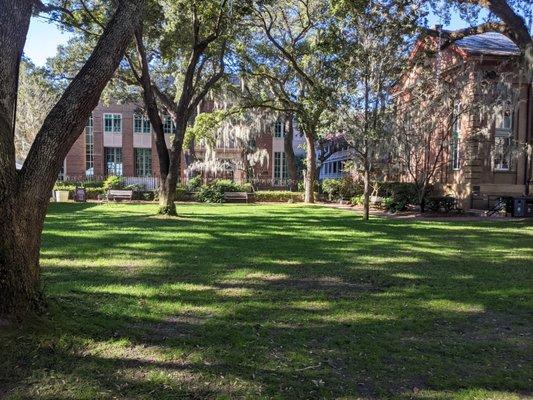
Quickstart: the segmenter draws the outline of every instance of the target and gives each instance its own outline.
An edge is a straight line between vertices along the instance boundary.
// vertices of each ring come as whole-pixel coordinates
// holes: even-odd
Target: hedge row
[[[259,202],[303,202],[304,198],[303,192],[277,191],[258,191],[253,194],[254,201]],[[197,192],[190,192],[184,187],[177,187],[176,200],[185,202],[192,201],[200,201],[199,197]],[[150,201],[157,200],[157,191],[134,191],[134,200],[143,200]],[[99,195],[103,195],[107,192],[104,188],[85,187],[86,194],[88,200],[97,200]],[[69,199],[73,199],[76,186],[72,185],[56,185],[53,190],[64,190],[69,192]]]
[[[259,191],[254,193],[254,200],[257,202],[304,202],[304,192],[276,191]]]

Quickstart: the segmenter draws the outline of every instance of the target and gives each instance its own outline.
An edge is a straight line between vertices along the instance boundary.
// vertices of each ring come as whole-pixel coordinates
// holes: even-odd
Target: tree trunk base
[[[22,320],[27,314],[41,314],[46,311],[47,305],[44,294],[41,288],[37,287],[39,281],[19,282],[5,281],[0,283],[0,291],[2,299],[0,301],[0,318],[13,318],[17,320]]]
[[[42,313],[46,308],[45,298],[41,286],[39,260],[40,238],[44,219],[44,215],[35,204],[25,201],[20,202],[24,205],[19,207],[10,202],[0,203],[0,210],[4,212],[0,217],[0,224],[2,231],[0,238],[0,316],[18,319],[22,319],[26,314],[35,313]]]
[[[158,212],[159,215],[176,216],[177,216],[177,212],[176,207],[174,203],[170,204],[164,205],[162,205],[159,207]]]

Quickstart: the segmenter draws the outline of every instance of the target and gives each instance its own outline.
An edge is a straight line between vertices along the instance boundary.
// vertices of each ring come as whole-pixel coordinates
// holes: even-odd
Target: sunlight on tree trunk
[[[306,162],[305,185],[305,194],[304,199],[305,203],[315,203],[314,191],[315,177],[316,166],[315,143],[314,138],[307,135],[305,136],[306,142]]]

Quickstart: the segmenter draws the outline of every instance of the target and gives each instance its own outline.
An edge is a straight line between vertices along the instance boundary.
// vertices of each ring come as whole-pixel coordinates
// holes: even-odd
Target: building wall
[[[513,114],[512,121],[511,135],[516,147],[511,156],[511,164],[509,170],[499,170],[495,168],[494,159],[496,132],[494,121],[492,117],[489,122],[480,114],[471,116],[462,133],[460,151],[462,155],[460,168],[457,172],[448,167],[449,175],[444,188],[446,192],[459,198],[462,208],[486,209],[492,207],[496,202],[497,197],[504,196],[520,197],[528,194],[531,179],[530,174],[532,163],[531,157],[527,157],[527,147],[531,148],[532,143],[531,132],[531,119],[533,119],[533,107],[530,90],[527,85],[518,81],[514,87],[518,100]],[[480,70],[489,70],[498,67],[492,61],[480,65]],[[447,157],[451,158],[448,151]]]
[[[517,146],[511,157],[511,168],[506,171],[494,169],[495,134],[494,115],[486,115],[486,110],[472,109],[460,118],[462,123],[459,148],[460,164],[457,170],[452,169],[451,146],[447,146],[442,157],[442,164],[437,172],[433,183],[445,193],[457,197],[463,209],[486,209],[491,207],[499,196],[522,196],[532,193],[531,171],[533,171],[533,158],[531,154],[533,123],[533,102],[531,94],[531,86],[525,77],[519,77],[517,71],[510,68],[509,58],[494,56],[479,56],[450,48],[442,55],[443,63],[442,71],[449,70],[455,64],[464,63],[473,67],[469,82],[461,97],[461,104],[468,106],[475,104],[483,104],[483,101],[475,97],[474,90],[480,83],[478,78],[482,72],[493,71],[499,73],[514,73],[514,90],[519,99],[513,117],[512,136]],[[408,90],[401,89],[397,95],[398,102],[409,102]],[[416,79],[416,70],[412,70],[405,79],[402,88],[407,88],[409,80]],[[405,173],[402,179],[410,180]]]
[[[135,159],[135,149],[144,148],[151,148],[151,164],[153,177],[159,177],[160,171],[155,144],[151,134],[141,133],[143,134],[134,133],[134,117],[136,110],[140,110],[140,106],[135,104],[99,104],[92,113],[93,135],[94,147],[93,151],[94,179],[103,179],[106,175],[105,149],[109,147],[122,148],[122,175],[126,177],[132,177],[136,176]],[[275,138],[273,134],[274,128],[257,138],[257,146],[268,151],[268,159],[261,165],[257,165],[253,168],[255,177],[262,187],[270,187],[273,183],[273,157],[274,151],[284,152],[284,138]],[[86,179],[86,131],[78,139],[67,155],[65,163],[67,179],[82,180]],[[104,114],[121,114],[122,132],[118,133],[104,133]],[[217,157],[238,161],[242,159],[241,149],[231,148],[218,148]],[[301,155],[304,151],[301,146],[303,139],[296,129],[293,145],[296,154]],[[233,179],[239,182],[246,181],[245,171],[237,170],[230,174]],[[192,159],[184,153],[182,157],[182,179],[186,180],[188,175],[186,171],[186,161]],[[197,145],[194,152],[198,158],[203,158],[206,150]],[[230,177],[226,174],[207,174],[206,179],[212,179],[220,177]],[[170,146],[170,135],[166,135],[167,146]]]

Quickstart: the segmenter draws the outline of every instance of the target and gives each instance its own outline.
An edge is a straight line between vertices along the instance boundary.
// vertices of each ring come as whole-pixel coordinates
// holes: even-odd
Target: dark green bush
[[[419,192],[417,187],[415,183],[399,182],[376,182],[375,184],[378,188],[378,197],[392,197],[396,203],[404,203],[408,205],[419,205]],[[433,191],[433,187],[429,186],[426,190],[426,196],[429,195]]]
[[[224,192],[244,192],[247,188],[234,182],[230,180],[218,180],[206,185],[202,186],[196,195],[196,200],[201,202],[214,203],[222,203],[224,200]]]
[[[396,199],[393,197],[385,197],[381,203],[381,206],[386,210],[393,213],[400,211],[404,211],[406,210],[409,203],[408,203],[403,199]]]
[[[156,192],[154,191],[145,191],[141,193],[141,200],[148,201],[154,201],[156,197]]]
[[[87,181],[82,183],[82,186],[86,188],[103,188],[103,186],[104,182],[100,180],[96,181]]]
[[[192,198],[191,192],[188,185],[178,185],[176,189],[176,201],[190,201]]]
[[[254,200],[258,202],[302,202],[304,199],[304,193],[300,192],[280,191],[258,191],[254,193]]]
[[[192,178],[188,180],[186,187],[187,191],[192,192],[197,191],[202,185],[202,176],[200,175],[197,176]]]
[[[425,204],[426,209],[434,212],[438,212],[442,211],[446,213],[456,210],[458,210],[457,199],[453,197],[449,196],[443,197],[430,197],[426,199]]]

